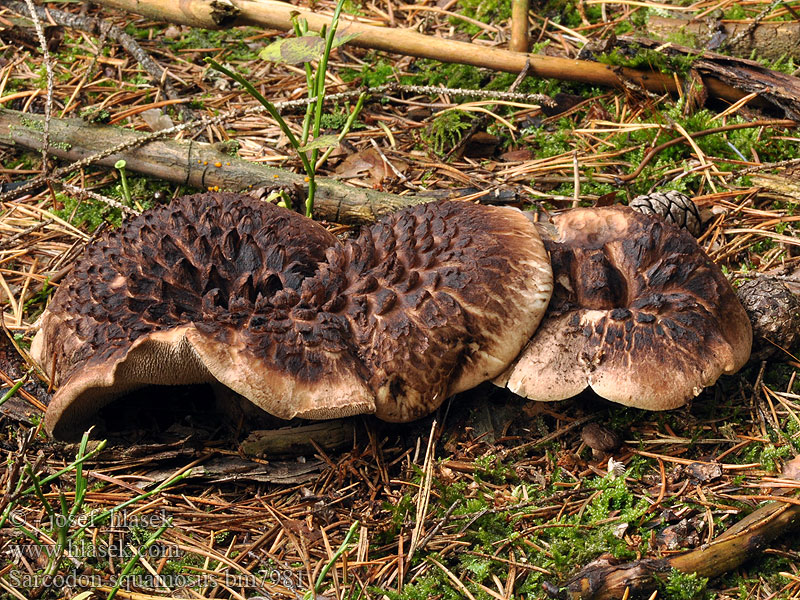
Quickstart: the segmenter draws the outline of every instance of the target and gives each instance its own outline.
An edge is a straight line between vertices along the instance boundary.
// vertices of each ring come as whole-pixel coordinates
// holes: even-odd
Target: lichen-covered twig
[[[142,67],[153,80],[156,85],[162,88],[166,97],[170,99],[179,98],[179,94],[165,75],[165,70],[154,61],[142,48],[134,38],[109,21],[95,19],[51,8],[34,7],[31,0],[24,0],[31,5],[31,12],[39,18],[51,19],[55,23],[61,26],[83,31],[95,35],[108,37],[121,45]],[[10,0],[4,4],[12,10],[23,15],[25,11],[25,4],[14,0]],[[45,65],[49,62],[45,53]],[[39,21],[34,20],[34,25]]]
[[[53,73],[52,62],[49,53],[43,27],[42,26],[39,12],[34,4],[32,0],[25,0],[26,5],[33,22],[43,56],[43,61],[46,71],[46,92],[45,115],[43,127],[43,136],[41,152],[42,154],[42,172],[47,173],[47,157],[49,142],[49,130],[50,120],[52,113],[53,87]]]

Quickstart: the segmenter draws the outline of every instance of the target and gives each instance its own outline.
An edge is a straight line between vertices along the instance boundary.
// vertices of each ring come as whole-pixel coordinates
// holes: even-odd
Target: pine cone
[[[754,337],[752,357],[761,360],[780,353],[779,347],[788,350],[800,341],[800,301],[780,279],[767,276],[761,276],[744,283],[738,288],[737,294],[752,323]]]
[[[687,229],[693,236],[698,237],[702,230],[702,222],[698,208],[692,200],[686,195],[676,191],[672,190],[665,192],[658,192],[638,196],[631,201],[629,206],[633,209],[643,213],[657,215],[678,226]]]

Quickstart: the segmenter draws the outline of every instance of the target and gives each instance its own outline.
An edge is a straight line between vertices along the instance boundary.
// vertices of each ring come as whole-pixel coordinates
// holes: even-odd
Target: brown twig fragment
[[[511,39],[509,43],[509,50],[516,52],[527,52],[529,44],[528,14],[529,8],[529,0],[512,0],[511,27]]]

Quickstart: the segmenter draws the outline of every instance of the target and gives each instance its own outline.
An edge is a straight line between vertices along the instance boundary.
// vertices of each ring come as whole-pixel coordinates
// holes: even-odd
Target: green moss
[[[511,15],[511,3],[503,0],[462,0],[457,4],[461,14],[469,18],[485,23],[501,23],[508,20]],[[476,25],[452,15],[448,20],[453,25],[458,29],[472,36],[474,36],[484,31],[484,30]]]
[[[708,578],[701,577],[696,574],[690,574],[684,573],[672,568],[666,580],[661,583],[660,590],[664,600],[702,600],[709,597],[707,589]]]
[[[497,485],[505,483],[511,480],[517,480],[514,471],[507,465],[492,454],[479,457],[474,460],[476,481],[487,481]]]
[[[442,156],[459,142],[464,131],[470,128],[471,116],[466,112],[459,110],[449,110],[443,112],[436,116],[426,128],[422,131],[422,138],[437,155]]]
[[[376,590],[376,598],[384,594],[391,600],[430,600],[434,597],[438,600],[463,600],[463,596],[453,585],[444,572],[433,566],[424,576],[417,578],[414,582],[404,586],[401,593],[387,589]]]
[[[665,73],[672,73],[685,74],[691,69],[694,62],[697,57],[693,55],[668,55],[662,52],[642,47],[637,44],[632,44],[627,48],[614,48],[611,52],[595,55],[598,61],[605,64],[634,68],[644,68]]]
[[[257,59],[261,44],[248,44],[247,38],[259,32],[255,28],[249,27],[212,30],[192,28],[187,31],[178,39],[164,41],[175,51],[193,49],[222,48],[223,52],[215,58],[221,61],[228,61],[245,62]]]
[[[548,0],[540,14],[548,18],[555,23],[571,28],[579,27],[584,24],[576,0]],[[583,4],[583,9],[586,16],[590,21],[599,21],[602,17],[601,9],[599,5],[593,5]]]
[[[80,114],[80,118],[90,123],[101,124],[107,123],[110,119],[110,112],[106,109],[99,109],[92,107],[81,110]]]
[[[751,15],[742,7],[740,3],[736,2],[731,4],[729,8],[723,13],[723,19],[734,20],[748,19]]]
[[[40,119],[35,119],[21,114],[20,118],[20,122],[22,126],[35,131],[43,132],[44,128],[44,122]]]
[[[321,128],[325,130],[333,130],[337,132],[342,130],[351,113],[350,109],[347,107],[342,108],[338,106],[331,107],[330,112],[324,113],[321,117]],[[364,129],[366,125],[356,120],[351,126],[350,131]]]
[[[370,52],[367,56],[367,64],[363,65],[360,69],[355,69],[347,67],[342,69],[341,76],[345,82],[349,82],[358,81],[361,85],[369,87],[377,87],[395,79],[395,69],[392,63],[383,57],[378,57],[376,52]]]
[[[84,228],[94,232],[102,223],[107,222],[115,226],[119,226],[122,216],[120,210],[109,206],[102,202],[89,198],[81,200],[74,197],[61,194],[57,194],[56,199],[63,204],[63,208],[53,211],[58,217],[67,221],[80,228]]]
[[[401,82],[405,84],[416,85],[426,85],[437,86],[441,85],[451,88],[479,89],[487,78],[482,70],[471,65],[449,64],[444,64],[440,62],[421,58],[414,63],[418,70],[416,74],[402,77]]]

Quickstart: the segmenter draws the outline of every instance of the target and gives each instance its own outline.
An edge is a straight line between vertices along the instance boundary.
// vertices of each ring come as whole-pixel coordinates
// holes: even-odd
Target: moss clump
[[[597,55],[597,60],[601,63],[632,68],[643,68],[659,71],[663,73],[677,73],[681,75],[688,73],[696,59],[695,55],[684,55],[680,54],[670,55],[652,49],[644,48],[638,44],[632,44],[625,48],[615,48],[610,52]]]
[[[684,573],[673,568],[669,574],[667,579],[661,583],[660,590],[662,595],[665,600],[703,600],[709,597],[707,589],[708,578],[702,577],[696,574],[690,574]]]
[[[343,68],[341,74],[343,81],[348,82],[358,81],[361,85],[369,87],[377,87],[395,79],[395,67],[391,62],[382,57],[378,57],[375,52],[371,52],[366,56],[367,63],[359,69],[349,68],[350,67]]]
[[[415,85],[445,86],[450,88],[480,89],[486,80],[485,72],[475,66],[455,64],[443,64],[437,61],[424,59],[415,61],[415,66],[418,70],[416,74],[402,77],[400,81],[404,84]]]
[[[506,1],[496,0],[461,0],[458,4],[460,9],[460,13],[469,18],[485,23],[500,23],[509,19],[511,15],[511,3]],[[472,36],[476,36],[485,30],[472,23],[462,20],[455,16],[451,16],[448,21],[458,29]]]
[[[437,155],[442,156],[450,149],[456,145],[461,139],[464,131],[470,127],[471,119],[468,113],[458,110],[450,110],[439,113],[422,133],[422,138]]]

